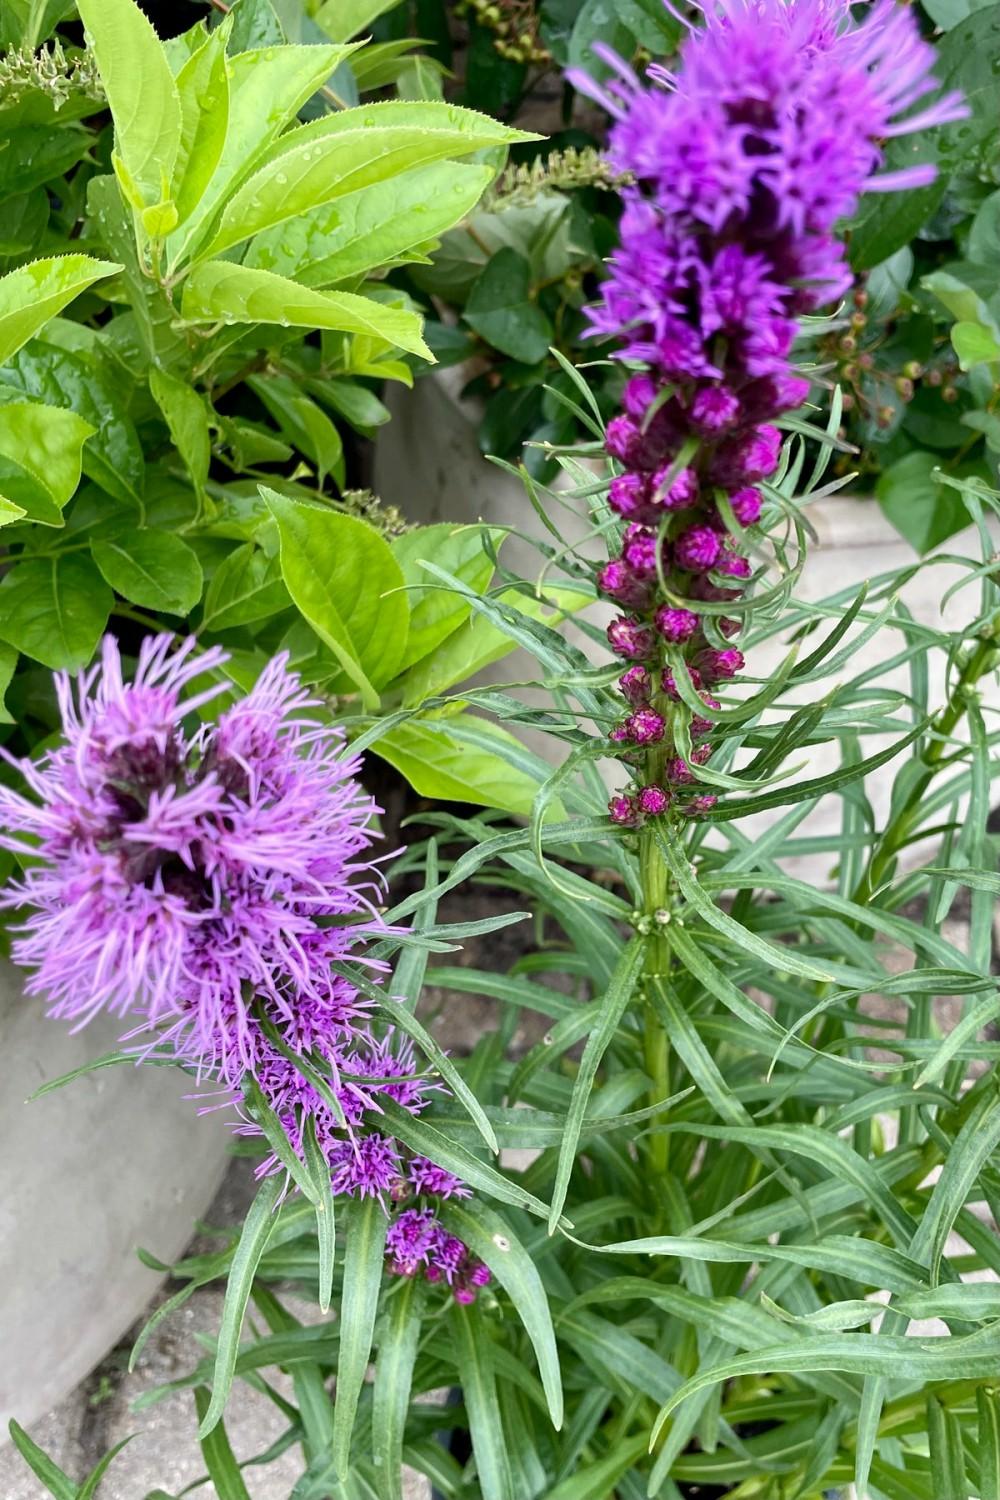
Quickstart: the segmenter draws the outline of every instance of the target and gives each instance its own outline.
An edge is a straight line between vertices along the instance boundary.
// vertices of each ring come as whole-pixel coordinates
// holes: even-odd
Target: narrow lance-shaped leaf
[[[378,1199],[365,1198],[351,1204],[348,1217],[340,1317],[340,1343],[337,1369],[333,1443],[333,1459],[336,1472],[343,1477],[347,1474],[357,1406],[369,1359],[383,1273],[387,1218]]]
[[[381,1477],[381,1500],[402,1500],[402,1453],[413,1371],[420,1339],[423,1287],[416,1277],[404,1277],[387,1302],[375,1370],[372,1415],[373,1457]]]
[[[29,1435],[13,1418],[9,1423],[9,1434],[16,1448],[37,1478],[44,1484],[48,1492],[58,1500],[77,1500],[77,1484],[32,1440]]]
[[[492,1340],[482,1324],[482,1313],[477,1305],[465,1306],[457,1304],[450,1309],[460,1381],[468,1418],[478,1478],[478,1491],[483,1500],[515,1500],[507,1446],[499,1408],[492,1354]]]
[[[465,1202],[456,1199],[442,1207],[442,1219],[488,1267],[510,1297],[534,1348],[553,1423],[558,1430],[563,1423],[563,1400],[558,1355],[548,1302],[542,1281],[531,1257],[505,1222],[485,1205],[474,1199]]]
[[[628,943],[611,978],[580,1063],[566,1120],[566,1132],[560,1149],[548,1223],[549,1234],[554,1233],[564,1206],[588,1101],[599,1064],[616,1031],[625,1009],[634,993],[645,955],[645,941],[637,936]]]
[[[216,1353],[211,1400],[201,1417],[199,1439],[206,1438],[221,1418],[228,1396],[236,1366],[241,1329],[255,1274],[275,1222],[274,1210],[284,1187],[278,1174],[264,1179],[247,1214],[228,1278]]]
[[[224,1423],[220,1421],[199,1439],[207,1470],[219,1500],[251,1500],[230,1444]],[[194,1393],[197,1413],[203,1428],[210,1406],[210,1395],[204,1386],[197,1386]]]
[[[335,1202],[332,1187],[330,1167],[316,1137],[315,1116],[308,1115],[303,1126],[303,1140],[306,1170],[312,1183],[316,1218],[319,1255],[318,1300],[320,1311],[325,1315],[329,1310],[332,1293],[335,1253]]]
[[[1000,1500],[1000,1393],[994,1385],[980,1387],[977,1391],[979,1485],[980,1500]]]

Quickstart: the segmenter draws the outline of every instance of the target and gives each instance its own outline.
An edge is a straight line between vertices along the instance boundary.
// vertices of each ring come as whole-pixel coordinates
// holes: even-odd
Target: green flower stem
[[[657,979],[666,979],[670,972],[671,954],[666,917],[669,913],[669,884],[666,865],[656,837],[655,824],[647,824],[640,833],[640,879],[643,895],[642,918],[649,929],[645,971],[647,990],[644,1011],[644,1061],[650,1080],[650,1103],[670,1097],[670,1045],[668,1036],[652,1000],[652,982]],[[653,1133],[649,1136],[652,1165],[657,1172],[665,1173],[669,1167],[670,1135],[655,1132],[656,1124],[665,1123],[666,1116],[656,1115],[651,1122]],[[664,752],[658,747],[648,754],[646,784],[661,784],[664,770]]]

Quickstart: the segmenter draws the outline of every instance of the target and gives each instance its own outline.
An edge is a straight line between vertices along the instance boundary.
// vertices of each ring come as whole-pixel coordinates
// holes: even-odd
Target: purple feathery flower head
[[[433,1163],[425,1157],[415,1156],[407,1163],[407,1175],[414,1192],[420,1195],[424,1194],[446,1199],[454,1197],[466,1198],[470,1196],[469,1190],[458,1177]]]
[[[227,658],[217,649],[195,656],[191,640],[172,651],[169,636],[145,641],[132,682],[125,683],[117,644],[106,638],[100,663],[79,677],[75,695],[66,676],[56,679],[66,741],[36,764],[18,763],[34,798],[0,789],[0,843],[34,859],[5,902],[32,907],[13,948],[16,961],[34,969],[27,989],[47,996],[51,1014],[83,1023],[100,1010],[138,1017],[143,1026],[169,1025],[177,1054],[235,1087],[252,1057],[247,1005],[260,997],[308,1043],[316,1027],[350,1029],[353,998],[330,974],[330,960],[344,958],[355,940],[381,926],[371,899],[381,880],[368,854],[374,805],[356,780],[358,761],[345,752],[342,732],[306,715],[310,700],[283,657],[275,658],[246,698],[200,729],[190,721],[198,709],[227,687],[224,682],[184,696],[193,679],[218,669]]]
[[[427,1265],[439,1232],[439,1225],[436,1217],[432,1211],[412,1208],[401,1212],[390,1225],[386,1235],[386,1253],[390,1258],[392,1271],[397,1274],[411,1276]]]
[[[331,1184],[335,1193],[361,1197],[382,1197],[390,1194],[403,1175],[398,1147],[390,1137],[373,1132],[354,1140],[346,1139],[337,1142],[330,1150],[327,1157],[331,1172]]]

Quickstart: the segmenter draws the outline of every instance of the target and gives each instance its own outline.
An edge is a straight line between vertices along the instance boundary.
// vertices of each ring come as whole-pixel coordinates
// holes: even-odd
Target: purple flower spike
[[[622,556],[623,560],[635,576],[645,581],[652,581],[657,575],[657,539],[656,534],[642,526],[630,527],[623,547]]]
[[[657,395],[657,382],[648,374],[639,374],[632,377],[626,384],[622,399],[625,412],[634,422],[641,424]]]
[[[68,678],[57,679],[66,742],[39,762],[19,765],[33,798],[0,789],[0,845],[31,855],[30,867],[4,898],[7,904],[33,907],[13,948],[16,961],[34,969],[27,990],[46,995],[51,1013],[83,1024],[102,1009],[155,1024],[171,1017],[188,1033],[184,1054],[236,1083],[245,1065],[246,993],[263,994],[280,1010],[293,990],[321,1006],[330,1004],[329,947],[317,934],[316,916],[368,917],[368,930],[378,926],[369,894],[381,883],[366,853],[374,807],[355,779],[357,762],[345,753],[340,731],[307,717],[308,697],[280,657],[245,700],[223,713],[216,725],[189,734],[184,722],[226,684],[183,696],[192,680],[216,671],[227,658],[217,649],[195,657],[191,640],[172,652],[169,636],[144,642],[132,684],[125,684],[117,645],[106,639],[100,665],[79,677],[75,701]]]
[[[672,701],[679,701],[679,695],[673,672],[668,668],[661,673],[661,685],[663,690]],[[688,664],[688,673],[695,691],[700,690],[702,684],[700,674],[695,666]]]
[[[390,1257],[391,1268],[395,1274],[413,1276],[418,1270],[427,1265],[439,1231],[438,1222],[433,1212],[427,1210],[409,1209],[401,1213],[389,1227],[386,1236],[386,1254]]]

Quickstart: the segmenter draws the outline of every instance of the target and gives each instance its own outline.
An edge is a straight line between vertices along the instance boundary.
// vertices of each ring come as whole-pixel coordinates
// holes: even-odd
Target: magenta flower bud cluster
[[[14,762],[31,795],[0,786],[0,846],[16,853],[25,869],[1,899],[24,912],[13,946],[14,959],[32,970],[25,991],[45,997],[50,1015],[82,1025],[102,1010],[126,1020],[137,1057],[176,1060],[238,1108],[238,1132],[261,1137],[261,1099],[303,1161],[307,1128],[325,1157],[334,1194],[379,1198],[396,1225],[413,1213],[436,1226],[415,1260],[465,1301],[484,1271],[437,1222],[434,1203],[469,1192],[459,1180],[377,1127],[384,1098],[417,1115],[441,1085],[421,1071],[408,1040],[375,1030],[371,1001],[331,966],[347,962],[379,983],[386,967],[364,951],[368,939],[389,933],[376,906],[384,881],[372,856],[374,804],[356,779],[360,762],[345,749],[342,732],[312,715],[315,706],[282,655],[267,665],[251,692],[198,728],[197,713],[229,688],[219,671],[227,654],[163,636],[144,641],[132,681],[126,681],[117,644],[107,637],[99,663],[73,683],[63,674],[56,679],[64,739],[37,762]],[[264,1158],[259,1176],[284,1170],[274,1154]],[[402,1266],[395,1236],[387,1254]]]
[[[620,686],[631,712],[610,734],[629,765],[640,764],[649,784],[613,800],[611,818],[630,828],[667,809],[704,812],[715,800],[709,792],[687,792],[710,753],[710,740],[685,762],[673,742],[673,715],[693,711],[662,679],[666,650],[682,651],[695,693],[735,677],[745,664],[738,648],[717,649],[699,605],[737,599],[751,576],[745,533],[761,519],[764,486],[780,466],[781,434],[774,421],[805,402],[810,384],[789,363],[798,318],[845,292],[851,277],[834,225],[854,212],[861,193],[922,186],[935,176],[931,165],[879,174],[885,139],[954,121],[968,112],[959,95],[949,94],[928,105],[934,49],[921,38],[912,11],[893,0],[877,0],[858,24],[846,0],[719,0],[705,9],[682,43],[676,72],[653,65],[643,81],[607,48],[596,48],[615,76],[605,89],[576,72],[570,78],[613,116],[608,158],[625,179],[619,248],[612,254],[600,302],[588,311],[593,336],[612,337],[633,372],[624,389],[621,412],[608,423],[605,448],[622,469],[610,482],[609,506],[626,527],[620,552],[598,574],[598,588],[624,611],[608,628],[609,644],[629,665]],[[718,632],[732,639],[740,622],[713,614]],[[708,719],[695,715],[697,739]]]

